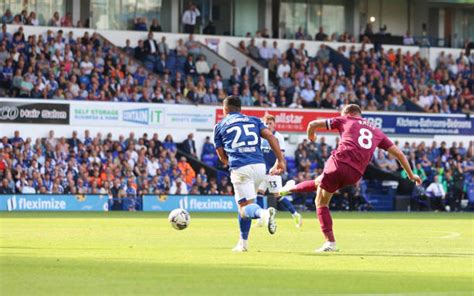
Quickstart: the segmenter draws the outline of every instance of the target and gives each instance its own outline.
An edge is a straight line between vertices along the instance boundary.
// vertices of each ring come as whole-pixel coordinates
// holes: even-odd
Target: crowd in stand
[[[140,196],[147,194],[233,194],[233,189],[227,177],[211,178],[204,167],[192,166],[185,156],[177,157],[178,145],[189,157],[202,160],[209,167],[219,167],[215,150],[209,136],[204,141],[201,156],[197,155],[195,142],[191,133],[182,143],[175,143],[171,135],[167,135],[162,142],[157,133],[150,137],[146,133],[137,138],[134,133],[114,139],[110,133],[104,136],[99,132],[94,138],[87,129],[81,137],[76,131],[68,138],[55,136],[52,130],[46,138],[24,139],[17,131],[12,138],[4,137],[0,139],[0,194],[26,194],[30,193],[53,194],[108,194],[114,199],[116,208],[122,209],[121,201],[125,198],[131,201],[127,206],[128,210],[138,209]],[[414,191],[414,199],[427,198],[430,209],[445,210],[447,205],[452,211],[461,209],[461,200],[466,199],[469,185],[474,184],[474,144],[472,140],[467,148],[462,142],[454,143],[449,148],[444,141],[438,145],[435,141],[428,147],[424,142],[397,144],[407,156],[414,170],[423,180],[423,185]],[[297,182],[313,179],[321,173],[325,162],[335,147],[326,143],[323,136],[315,143],[305,140],[298,145],[293,156],[287,155],[288,172],[283,179],[293,179]],[[356,209],[370,208],[359,184],[337,192],[332,206],[339,209]],[[395,159],[380,149],[374,155],[373,164],[380,169],[392,174],[396,177],[408,178]],[[295,202],[311,206],[313,195],[294,195]]]
[[[163,35],[158,42],[151,31],[146,40],[140,40],[135,47],[127,40],[125,47],[121,49],[99,38],[96,34],[76,36],[72,33],[48,31],[45,35],[25,36],[21,27],[13,35],[6,31],[5,25],[0,33],[0,83],[8,96],[31,98],[48,98],[74,100],[168,103],[219,104],[228,94],[239,95],[245,106],[336,109],[347,103],[357,103],[365,110],[406,111],[410,103],[427,112],[438,113],[468,113],[474,111],[474,81],[473,77],[474,55],[466,56],[462,51],[458,57],[440,53],[436,69],[431,69],[426,59],[416,53],[368,49],[342,46],[337,49],[338,54],[350,63],[350,67],[345,69],[341,64],[335,67],[330,58],[330,49],[323,43],[314,55],[309,54],[303,42],[297,47],[292,42],[287,50],[281,50],[276,40],[271,46],[263,39],[258,47],[254,38],[247,45],[243,40],[238,47],[241,52],[268,66],[275,87],[269,90],[261,78],[261,73],[249,63],[239,69],[233,60],[231,77],[223,77],[217,64],[210,65],[201,51],[201,47],[191,34],[187,40],[179,39],[175,46],[168,44]],[[134,58],[144,63],[135,63]]]
[[[0,24],[26,25],[36,26],[43,25],[55,27],[75,27],[79,28],[88,27],[88,24],[83,24],[83,22],[79,20],[74,26],[71,12],[67,13],[63,16],[61,18],[59,12],[54,12],[51,18],[47,21],[41,24],[37,17],[36,12],[32,11],[28,13],[26,9],[22,10],[19,14],[14,15],[10,9],[6,9],[6,10],[0,19]]]
[[[306,107],[334,109],[348,103],[357,103],[365,110],[406,111],[409,105],[415,104],[425,112],[438,113],[469,113],[474,111],[474,52],[468,57],[461,49],[458,57],[441,53],[438,59],[436,68],[432,69],[426,59],[418,52],[414,54],[391,49],[386,51],[382,48],[377,51],[373,48],[367,49],[364,43],[359,51],[353,46],[341,46],[332,54],[348,62],[348,67],[344,68],[342,64],[334,65],[331,59],[331,50],[323,43],[314,55],[310,55],[302,42],[298,47],[292,42],[286,51],[282,51],[275,40],[271,46],[264,40],[258,46],[255,39],[251,39],[248,45],[242,40],[238,47],[240,51],[269,68],[273,82],[277,86],[276,105],[302,109]],[[259,101],[258,97],[254,99],[255,103]]]
[[[34,139],[22,137],[17,130],[12,138],[2,137],[0,143],[0,194],[27,193],[54,194],[109,194],[120,202],[126,196],[130,201],[130,209],[135,209],[142,194],[232,194],[232,188],[224,176],[218,183],[216,178],[210,178],[203,167],[193,169],[186,157],[176,157],[177,145],[170,134],[161,142],[157,133],[150,137],[146,134],[138,138],[132,133],[127,137],[121,136],[117,139],[113,139],[111,133],[104,136],[99,133],[94,137],[86,130],[82,137],[74,131],[70,138],[55,137],[54,131],[50,131],[48,137]],[[213,146],[209,147],[209,141],[205,141],[202,158],[215,163],[217,159]],[[196,157],[193,136],[191,133],[182,145],[184,150],[188,152]]]

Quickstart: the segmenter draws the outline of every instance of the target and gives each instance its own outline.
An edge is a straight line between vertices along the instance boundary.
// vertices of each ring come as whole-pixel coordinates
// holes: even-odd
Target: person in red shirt
[[[314,180],[301,182],[297,184],[291,179],[279,192],[281,196],[304,192],[317,192],[315,201],[319,222],[326,241],[316,252],[324,252],[337,251],[332,225],[332,218],[328,206],[334,192],[347,185],[354,185],[360,180],[372,158],[374,150],[378,147],[387,151],[399,161],[410,179],[420,185],[422,181],[419,176],[415,175],[402,151],[380,130],[363,118],[360,107],[354,104],[349,104],[344,107],[339,117],[315,120],[309,123],[307,129],[307,136],[310,141],[316,141],[316,129],[338,130],[342,140],[326,162],[324,168],[323,173]]]

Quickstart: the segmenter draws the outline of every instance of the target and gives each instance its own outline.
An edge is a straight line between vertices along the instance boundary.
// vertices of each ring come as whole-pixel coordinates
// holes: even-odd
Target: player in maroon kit
[[[384,133],[362,118],[361,110],[358,105],[351,104],[344,107],[339,117],[315,120],[309,123],[307,129],[307,136],[310,141],[316,141],[316,130],[324,128],[329,130],[337,129],[341,137],[339,145],[324,165],[323,173],[314,180],[301,182],[297,184],[291,179],[279,192],[282,197],[291,193],[312,192],[317,192],[315,201],[319,222],[326,241],[316,252],[329,252],[337,250],[332,227],[332,218],[328,206],[334,192],[347,185],[354,185],[360,180],[372,158],[374,150],[378,147],[387,151],[398,159],[410,179],[420,185],[422,181],[419,176],[414,174],[405,156],[400,150]]]

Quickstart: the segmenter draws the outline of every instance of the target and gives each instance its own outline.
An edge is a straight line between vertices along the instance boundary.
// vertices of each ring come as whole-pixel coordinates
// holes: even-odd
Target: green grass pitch
[[[329,254],[316,254],[312,251],[322,243],[318,222],[313,213],[305,213],[303,229],[295,229],[288,213],[279,212],[277,234],[271,237],[264,228],[251,228],[249,252],[236,254],[230,251],[238,239],[237,214],[192,214],[191,226],[183,231],[175,231],[167,222],[165,213],[0,213],[0,295],[273,295],[319,295],[323,294],[358,295],[474,295],[474,214],[414,213],[334,213],[334,221],[340,252]]]

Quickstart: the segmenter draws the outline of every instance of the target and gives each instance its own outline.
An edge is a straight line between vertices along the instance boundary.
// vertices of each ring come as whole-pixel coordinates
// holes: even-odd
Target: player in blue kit
[[[214,140],[218,156],[221,162],[229,166],[231,173],[231,181],[234,187],[235,198],[239,208],[238,218],[240,229],[240,239],[232,251],[243,252],[248,251],[248,238],[251,226],[252,219],[262,219],[267,226],[270,234],[276,233],[276,224],[275,217],[276,211],[274,208],[262,209],[258,204],[252,203],[256,196],[257,189],[266,176],[266,169],[264,157],[261,148],[261,138],[265,138],[276,155],[276,160],[269,173],[273,175],[278,175],[284,172],[286,168],[285,161],[277,140],[269,129],[265,126],[261,120],[255,117],[247,116],[240,113],[241,109],[241,102],[239,97],[233,96],[228,96],[223,103],[223,111],[225,116],[222,121],[216,124],[214,131]]]
[[[278,194],[282,187],[282,177],[278,175],[272,175],[268,173],[276,161],[276,157],[267,140],[262,140],[261,149],[263,153],[266,165],[267,173],[265,179],[258,188],[257,202],[263,209],[263,200],[267,190],[272,195],[276,198],[280,204],[292,214],[296,227],[301,227],[302,223],[302,218],[286,195],[282,197]],[[273,133],[274,137],[278,140],[281,151],[284,153],[285,149],[285,144],[283,136],[275,130],[276,121],[274,116],[270,114],[266,114],[263,118],[263,121],[269,130]],[[262,226],[263,222],[259,220],[258,226]]]

